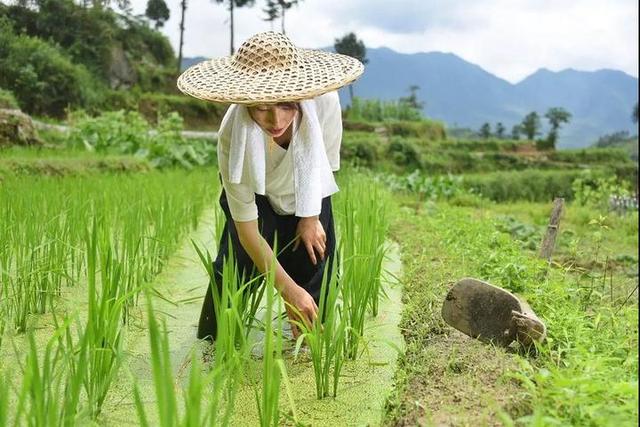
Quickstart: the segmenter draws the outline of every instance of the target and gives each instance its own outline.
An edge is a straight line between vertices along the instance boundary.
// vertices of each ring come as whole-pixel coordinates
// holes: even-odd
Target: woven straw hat
[[[262,32],[246,40],[234,55],[203,61],[185,70],[177,79],[177,86],[184,93],[197,98],[214,102],[244,104],[296,101],[312,98],[351,83],[362,74],[365,66],[357,59],[344,55],[316,50],[297,48],[284,34],[273,32]]]

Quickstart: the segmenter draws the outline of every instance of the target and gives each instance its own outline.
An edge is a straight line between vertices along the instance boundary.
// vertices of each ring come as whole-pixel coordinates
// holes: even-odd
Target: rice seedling
[[[80,403],[81,385],[84,373],[81,369],[76,369],[86,363],[86,347],[81,346],[79,351],[69,351],[67,344],[72,343],[72,334],[70,328],[71,318],[67,318],[63,324],[58,326],[52,337],[48,341],[41,357],[38,356],[40,351],[32,333],[28,335],[29,345],[25,363],[22,367],[22,383],[18,392],[14,424],[19,425],[23,423],[35,426],[45,425],[66,426],[76,425],[80,411]]]
[[[340,287],[337,278],[337,263],[335,257],[331,277],[325,272],[322,283],[318,317],[318,321],[309,327],[300,322],[298,325],[304,333],[298,339],[296,345],[296,355],[304,341],[308,344],[314,370],[317,398],[321,399],[330,395],[336,397],[340,374],[343,365],[345,354],[345,344],[347,329],[346,319],[343,315],[341,305],[339,301]]]
[[[87,249],[88,315],[86,327],[81,339],[87,340],[89,355],[84,385],[91,407],[92,416],[95,417],[99,414],[110,387],[121,365],[121,356],[123,349],[123,329],[122,314],[126,300],[129,296],[119,286],[122,275],[122,262],[115,257],[110,237],[104,233],[98,234],[98,227],[99,219],[95,219],[91,230],[87,231],[86,241]],[[100,272],[100,288],[98,288],[97,272]]]
[[[383,291],[381,284],[382,263],[385,256],[385,248],[384,241],[387,227],[386,212],[386,205],[379,190],[375,186],[364,191],[363,187],[352,184],[346,189],[343,201],[340,244],[339,249],[342,259],[342,295],[344,314],[348,321],[346,351],[349,359],[356,359],[359,343],[364,331],[364,324],[368,307],[374,316],[377,315],[379,298]]]
[[[282,318],[279,314],[282,310],[281,300],[275,289],[275,268],[273,263],[266,273],[264,286],[266,294],[265,326],[263,348],[263,366],[262,391],[259,395],[257,387],[255,392],[258,408],[260,423],[261,427],[279,426],[280,413],[279,408],[280,388],[283,378],[283,374],[286,370],[282,357],[282,345],[283,341],[282,330]],[[274,330],[272,319],[275,311],[277,315],[277,324]],[[277,309],[274,310],[275,300],[277,300]]]
[[[64,286],[74,286],[85,281],[87,265],[83,230],[90,226],[93,217],[100,216],[104,220],[99,224],[111,235],[114,249],[120,259],[124,260],[122,282],[124,287],[131,290],[150,280],[162,269],[164,262],[173,251],[184,233],[195,225],[203,208],[212,201],[218,190],[218,186],[210,171],[168,171],[134,175],[101,175],[85,177],[66,177],[56,178],[25,176],[7,178],[0,189],[0,266],[0,304],[5,310],[8,325],[18,332],[26,332],[30,316],[48,311]],[[126,318],[128,311],[126,307],[122,314]]]
[[[179,415],[173,375],[170,359],[170,351],[166,326],[163,321],[161,329],[154,315],[150,294],[147,292],[147,312],[148,318],[149,340],[151,351],[152,371],[155,390],[159,424],[163,427],[174,426],[179,425]],[[134,398],[141,426],[149,426],[149,424],[137,384],[134,387]]]

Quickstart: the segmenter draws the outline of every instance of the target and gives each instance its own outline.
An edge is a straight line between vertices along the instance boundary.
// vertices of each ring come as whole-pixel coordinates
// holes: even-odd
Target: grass
[[[589,269],[587,277],[570,264],[554,263],[544,279],[545,265],[538,260],[536,251],[524,248],[519,239],[504,231],[494,219],[507,212],[520,220],[536,217],[539,224],[549,215],[551,204],[518,203],[507,206],[487,202],[477,207],[460,207],[441,202],[423,204],[416,209],[395,211],[393,233],[402,244],[406,266],[405,310],[401,326],[405,332],[407,350],[397,372],[398,394],[388,405],[388,424],[414,423],[421,419],[453,424],[472,419],[489,424],[498,422],[509,425],[635,425],[638,418],[637,404],[638,316],[634,293],[635,279],[627,278],[622,270],[608,269],[606,283],[621,291],[612,296],[599,290],[605,273],[602,269]],[[476,277],[521,293],[547,325],[548,340],[537,348],[537,357],[512,354],[461,338],[442,322],[438,311],[448,288],[456,280],[466,276]],[[612,257],[615,251],[630,252],[636,244],[633,236],[622,237],[623,232],[592,226],[583,225],[578,233],[585,242],[595,242],[601,234],[598,258]],[[560,229],[575,227],[576,219],[586,217],[597,218],[603,213],[568,204]],[[596,256],[595,246],[583,245],[578,247],[578,257],[584,259]],[[628,230],[634,228],[629,217],[630,224],[620,226]],[[621,235],[604,237],[610,232]]]

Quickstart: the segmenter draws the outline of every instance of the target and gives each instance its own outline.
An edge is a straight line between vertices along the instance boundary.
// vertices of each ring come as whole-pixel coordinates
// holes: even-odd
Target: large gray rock
[[[134,85],[137,81],[137,74],[127,58],[124,49],[120,46],[116,45],[111,50],[111,57],[109,69],[109,77],[110,87],[113,89],[127,89]]]
[[[42,145],[43,141],[38,136],[32,120],[30,116],[17,109],[0,109],[0,147],[16,145]]]

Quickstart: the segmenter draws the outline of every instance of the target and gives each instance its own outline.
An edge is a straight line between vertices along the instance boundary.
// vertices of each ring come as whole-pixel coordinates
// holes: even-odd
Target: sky
[[[542,67],[556,72],[568,68],[589,71],[605,68],[620,70],[638,78],[638,0],[356,0],[301,0],[298,6],[293,6],[286,15],[286,33],[298,47],[317,48],[332,46],[335,39],[353,31],[369,48],[386,47],[402,53],[430,52],[435,51],[452,53],[511,83],[516,83]],[[213,0],[187,0],[183,57],[229,55],[229,13],[226,7]],[[272,30],[280,31],[280,20],[272,24],[263,20],[266,0],[256,0],[253,8],[235,9],[235,48],[256,32]],[[161,31],[168,36],[177,53],[179,40],[180,0],[165,0],[172,14]],[[134,13],[144,14],[147,0],[131,0]]]

